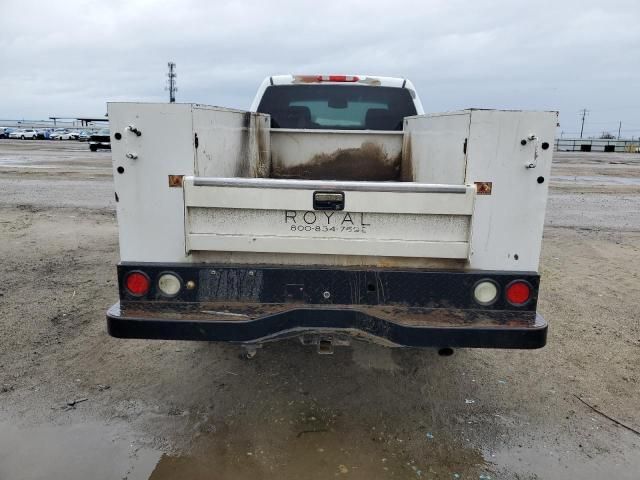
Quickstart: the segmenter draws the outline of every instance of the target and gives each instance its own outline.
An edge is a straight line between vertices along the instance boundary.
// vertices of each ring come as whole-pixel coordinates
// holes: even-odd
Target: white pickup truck
[[[108,332],[115,337],[225,341],[243,345],[251,355],[262,343],[294,336],[324,352],[356,338],[391,346],[452,347],[539,348],[546,343],[547,324],[536,311],[539,282],[538,267],[557,112],[496,111],[475,109],[426,115],[413,85],[406,79],[357,75],[280,75],[264,80],[249,112],[194,104],[112,103],[108,105],[121,257],[118,267],[119,301],[107,311]]]

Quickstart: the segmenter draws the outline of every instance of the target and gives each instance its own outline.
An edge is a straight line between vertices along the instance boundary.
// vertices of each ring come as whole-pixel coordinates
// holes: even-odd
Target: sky
[[[586,108],[585,135],[598,135],[605,131],[616,134],[621,121],[623,137],[640,137],[640,1],[543,0],[524,2],[514,0],[330,1],[206,1],[94,0],[51,2],[0,0],[0,119],[42,119],[52,116],[104,116],[107,101],[169,101],[165,86],[168,60],[177,64],[178,102],[192,102],[247,109],[263,77],[284,73],[364,74],[407,77],[414,82],[427,112],[451,111],[469,107],[560,111],[559,136],[570,137],[580,133],[581,110]]]

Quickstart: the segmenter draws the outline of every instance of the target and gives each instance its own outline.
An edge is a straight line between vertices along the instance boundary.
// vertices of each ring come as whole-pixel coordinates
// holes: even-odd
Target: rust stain
[[[257,137],[257,146],[258,150],[257,155],[257,163],[253,172],[253,177],[261,178],[268,177],[271,169],[270,160],[270,154],[267,142],[270,132],[268,126],[263,126],[263,117],[259,115],[255,115],[255,126],[256,124],[255,134]],[[267,121],[264,125],[268,125]]]
[[[502,311],[486,312],[479,310],[466,310],[451,308],[434,308],[387,306],[363,306],[359,305],[353,308],[362,311],[372,316],[403,325],[428,326],[438,326],[461,327],[465,326],[476,327],[515,326],[524,327],[533,325],[535,318],[535,312],[516,312]]]
[[[168,302],[146,302],[142,304],[136,304],[121,303],[121,313],[131,316],[146,316],[159,319],[174,319],[178,316],[182,320],[199,320],[204,321],[217,320],[234,321],[232,320],[243,321],[247,318],[256,319],[268,315],[279,313],[293,309],[296,306],[281,304],[263,304],[231,302],[201,302],[193,304],[172,304]]]
[[[308,83],[319,83],[318,79],[318,75],[294,75],[294,78],[292,83],[296,84],[303,83],[303,84]]]
[[[492,191],[492,182],[475,182],[476,190],[478,195],[491,195]]]
[[[401,165],[401,176],[400,180],[406,182],[412,182],[415,180],[414,177],[412,159],[411,134],[405,132],[403,140],[402,156]]]
[[[374,257],[371,261],[372,266],[386,268],[400,267],[404,268],[409,267],[431,268],[448,269],[457,270],[462,269],[467,261],[466,259],[451,259],[429,258],[386,257]]]
[[[252,144],[254,144],[254,140],[253,136],[255,133],[252,127],[252,116],[251,112],[244,112],[242,126],[244,131],[241,137],[241,143],[239,157],[240,161],[235,164],[235,177],[251,177],[251,171],[250,158],[252,154]]]
[[[323,153],[314,155],[307,163],[287,167],[273,163],[271,177],[280,178],[318,180],[348,180],[371,181],[384,181],[399,180],[401,167],[402,154],[390,158],[380,145],[370,142],[364,142],[360,148],[354,148],[338,149],[331,153]]]
[[[183,185],[183,175],[169,175],[168,178],[169,187],[182,187]]]
[[[243,118],[243,127],[245,131],[242,137],[242,141],[239,154],[240,160],[236,166],[235,176],[255,178],[268,177],[270,168],[270,151],[268,142],[268,138],[270,131],[266,124],[264,116],[255,113],[247,112]]]

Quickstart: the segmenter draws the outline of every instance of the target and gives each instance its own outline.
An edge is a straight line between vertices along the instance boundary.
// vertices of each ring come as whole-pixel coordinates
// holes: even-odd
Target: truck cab
[[[267,110],[284,111],[293,106],[303,106],[314,111],[315,125],[311,128],[393,130],[402,130],[402,123],[391,122],[394,128],[389,128],[385,125],[370,123],[368,129],[366,123],[366,116],[369,109],[382,109],[382,112],[372,112],[370,122],[376,117],[375,113],[394,115],[401,120],[407,116],[424,114],[423,106],[411,81],[405,78],[355,75],[276,75],[265,78],[259,87],[249,111],[272,114]],[[380,87],[375,89],[365,88],[369,86]],[[301,89],[292,88],[297,86],[306,86]]]
[[[540,348],[546,343],[547,324],[536,310],[539,283],[538,264],[557,112],[477,110],[425,114],[414,86],[407,79],[364,75],[277,75],[264,79],[248,112],[190,104],[110,103],[109,114],[120,240],[119,301],[107,312],[108,330],[115,337],[224,341],[237,343],[252,351],[266,342],[296,337],[323,350],[358,339],[389,346],[445,347]]]

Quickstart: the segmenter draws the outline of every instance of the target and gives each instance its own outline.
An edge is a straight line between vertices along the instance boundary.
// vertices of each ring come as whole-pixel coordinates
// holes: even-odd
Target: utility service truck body
[[[536,309],[539,281],[538,267],[557,112],[474,110],[425,115],[412,83],[402,79],[365,76],[283,76],[265,79],[249,112],[194,104],[114,103],[108,104],[121,256],[118,273],[120,299],[107,313],[109,333],[115,337],[227,341],[253,348],[268,341],[296,336],[325,350],[356,337],[390,346],[536,348],[545,345],[547,325]]]

